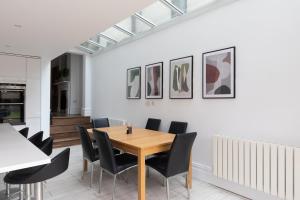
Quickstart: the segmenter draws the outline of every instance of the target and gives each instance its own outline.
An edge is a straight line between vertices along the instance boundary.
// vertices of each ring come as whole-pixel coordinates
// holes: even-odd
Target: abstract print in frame
[[[140,99],[141,97],[141,67],[137,67],[133,68],[127,69],[127,99]]]
[[[159,63],[150,64],[145,66],[145,98],[148,99],[162,99],[163,97],[163,62],[159,62]]]
[[[229,48],[203,53],[203,83],[202,94],[204,99],[215,98],[235,98],[235,47],[231,47]]]
[[[170,69],[169,98],[172,99],[192,99],[193,97],[193,56],[187,56],[189,57],[185,57],[171,60],[170,63]]]

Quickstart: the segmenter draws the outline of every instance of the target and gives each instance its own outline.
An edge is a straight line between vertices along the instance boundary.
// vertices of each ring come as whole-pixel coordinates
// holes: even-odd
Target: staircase
[[[53,143],[54,148],[70,146],[80,144],[80,138],[79,133],[76,127],[76,126],[81,125],[87,128],[91,128],[92,127],[90,117],[88,117],[77,115],[71,115],[69,116],[54,116],[52,119],[52,124],[50,127],[50,134],[54,139],[54,145]]]

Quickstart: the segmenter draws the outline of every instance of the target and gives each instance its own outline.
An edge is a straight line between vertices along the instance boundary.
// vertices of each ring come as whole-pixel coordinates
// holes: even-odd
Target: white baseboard
[[[281,200],[277,197],[275,197],[267,194],[238,184],[213,176],[212,172],[212,168],[209,166],[198,163],[193,162],[193,178],[203,181],[216,186],[232,192],[250,199],[259,200]]]

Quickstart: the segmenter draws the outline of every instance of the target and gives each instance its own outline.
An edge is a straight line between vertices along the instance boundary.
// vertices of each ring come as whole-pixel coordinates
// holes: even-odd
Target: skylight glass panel
[[[165,0],[167,1],[175,6],[182,11],[185,12],[187,11],[187,4],[189,0]],[[203,0],[191,0],[194,1],[200,2]]]
[[[150,30],[151,28],[150,26],[143,22],[141,20],[134,16],[130,16],[132,17],[127,18],[116,25],[130,32],[135,34],[146,31]]]
[[[98,35],[93,37],[90,39],[90,40],[95,42],[99,44],[100,46],[104,48],[110,46],[114,44],[114,43],[107,39]]]
[[[112,27],[108,29],[101,34],[103,34],[117,41],[118,42],[119,42],[131,36],[127,35],[129,34],[124,33],[121,31],[120,31],[113,27]]]
[[[178,16],[179,14],[173,11],[168,7],[166,5],[159,1],[157,1],[146,8],[139,12],[140,15],[154,23],[154,24],[159,25],[169,21],[174,18]]]
[[[99,49],[100,48],[90,43],[86,42],[82,43],[81,46],[82,46],[89,49],[93,51],[98,51]]]

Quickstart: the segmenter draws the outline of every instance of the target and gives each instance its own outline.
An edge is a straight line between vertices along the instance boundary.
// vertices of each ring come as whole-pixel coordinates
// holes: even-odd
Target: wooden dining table
[[[124,126],[114,126],[116,127],[97,128],[96,130],[107,132],[108,135],[114,147],[135,155],[138,157],[138,200],[145,200],[146,198],[145,196],[146,190],[145,161],[146,157],[153,154],[170,150],[173,141],[176,135],[169,133],[149,130],[141,128],[137,128],[133,127],[131,135],[126,133],[128,127]],[[186,187],[191,188],[192,186],[192,172],[191,157],[190,162],[187,180],[186,181]],[[93,138],[93,129],[88,129],[88,132],[91,138]],[[85,172],[87,169],[87,161],[84,160],[83,163]]]

